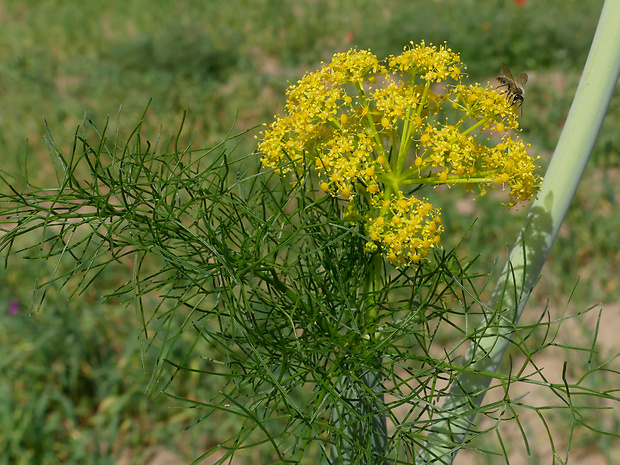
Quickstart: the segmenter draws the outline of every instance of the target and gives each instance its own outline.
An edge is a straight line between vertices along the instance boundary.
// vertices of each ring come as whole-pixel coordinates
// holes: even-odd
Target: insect
[[[505,88],[503,91],[507,99],[511,104],[521,108],[521,116],[522,114],[522,106],[524,98],[524,87],[528,79],[528,75],[525,73],[521,73],[514,79],[509,69],[505,63],[502,63],[501,75],[497,76],[497,80],[500,84],[499,88]]]

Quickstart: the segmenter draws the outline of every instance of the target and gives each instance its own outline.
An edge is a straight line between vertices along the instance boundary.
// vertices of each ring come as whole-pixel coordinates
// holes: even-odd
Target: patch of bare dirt
[[[563,366],[567,363],[566,377],[569,384],[575,383],[591,369],[595,368],[603,361],[611,360],[607,368],[617,371],[598,372],[596,384],[585,383],[594,389],[609,390],[617,396],[620,383],[620,360],[612,358],[620,352],[620,303],[604,305],[598,322],[599,312],[598,308],[577,317],[565,321],[556,340],[557,347],[542,352],[534,357],[534,363],[542,373],[531,377],[535,380],[563,384]],[[528,442],[526,446],[516,420],[506,422],[498,429],[509,452],[509,465],[544,464],[563,464],[553,457],[552,440],[560,460],[565,460],[568,443],[571,439],[570,458],[568,462],[572,465],[614,465],[620,463],[620,440],[607,437],[577,425],[573,437],[569,435],[571,428],[569,412],[562,415],[555,414],[548,417],[546,425],[535,411],[527,408],[518,410],[519,421],[523,425]],[[613,429],[620,412],[619,402],[588,399],[575,393],[571,398],[575,405],[593,405],[610,409],[585,411],[586,422],[594,420],[598,428],[605,427],[612,433],[620,433]],[[566,405],[546,387],[533,384],[517,383],[510,388],[510,395],[513,399],[523,396],[521,400],[524,404],[540,407],[549,405],[564,406]],[[505,464],[503,457],[488,458],[488,461],[482,460],[480,454],[462,450],[455,461],[455,465]],[[587,352],[581,352],[577,358],[576,353],[562,347],[589,347],[598,323],[598,334],[596,348],[599,355],[591,367],[587,367]],[[485,403],[500,401],[504,389],[492,389],[485,398]],[[479,425],[481,429],[492,427],[491,419],[485,419]],[[515,359],[512,366],[520,367],[524,360]],[[566,422],[557,421],[558,417]],[[551,314],[556,318],[560,316]]]

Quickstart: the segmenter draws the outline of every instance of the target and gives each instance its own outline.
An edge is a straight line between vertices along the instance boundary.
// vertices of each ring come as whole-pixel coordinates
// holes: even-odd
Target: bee
[[[505,88],[502,92],[511,104],[521,108],[521,117],[522,115],[522,106],[524,98],[524,87],[528,79],[528,75],[525,73],[521,73],[514,79],[509,69],[505,63],[502,63],[501,75],[497,76],[497,80],[500,84],[499,88]]]

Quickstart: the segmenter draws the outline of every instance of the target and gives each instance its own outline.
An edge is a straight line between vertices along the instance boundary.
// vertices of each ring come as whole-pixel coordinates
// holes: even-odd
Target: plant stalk
[[[527,219],[500,277],[490,301],[487,314],[473,337],[465,360],[464,369],[454,382],[421,451],[416,464],[450,465],[472,427],[476,411],[483,399],[492,379],[488,374],[495,373],[528,299],[565,217],[589,158],[620,74],[620,0],[605,0],[601,15],[586,64],[570,111],[540,191],[529,212]]]

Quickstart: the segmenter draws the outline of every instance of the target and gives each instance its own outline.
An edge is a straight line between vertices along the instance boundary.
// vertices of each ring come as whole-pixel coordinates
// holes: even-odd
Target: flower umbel
[[[367,212],[363,218],[365,231],[370,240],[366,248],[370,252],[380,249],[395,265],[407,265],[418,262],[438,246],[443,229],[439,211],[425,199],[403,193],[423,184],[477,186],[481,195],[498,187],[510,187],[510,206],[527,200],[535,194],[542,179],[534,173],[535,162],[527,153],[528,146],[515,135],[505,131],[518,129],[517,115],[509,103],[490,85],[465,85],[458,83],[464,68],[459,56],[444,45],[437,47],[423,43],[407,46],[401,55],[389,57],[382,63],[369,51],[352,50],[334,56],[332,62],[315,72],[308,73],[287,91],[286,112],[267,127],[258,146],[264,167],[276,170],[283,174],[292,171],[302,174],[312,167],[319,176],[321,189],[332,195],[365,202]],[[450,80],[443,95],[436,92],[431,84]]]

